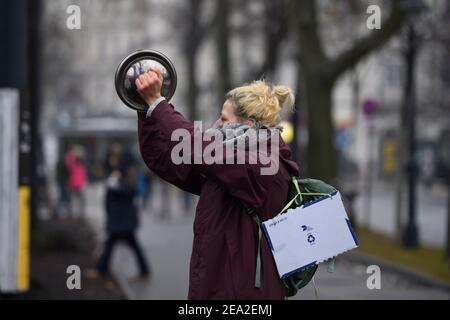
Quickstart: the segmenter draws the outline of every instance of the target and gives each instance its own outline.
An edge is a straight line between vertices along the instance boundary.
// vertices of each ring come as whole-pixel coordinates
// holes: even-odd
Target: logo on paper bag
[[[316,239],[312,232],[313,228],[306,225],[302,225],[301,227],[303,232],[306,232],[307,234],[307,241],[310,245],[314,245]]]

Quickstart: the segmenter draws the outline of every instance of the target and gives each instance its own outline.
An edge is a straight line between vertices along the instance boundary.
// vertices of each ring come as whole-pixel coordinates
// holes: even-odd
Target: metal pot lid
[[[146,72],[151,68],[157,68],[160,70],[163,77],[163,82],[161,90],[161,95],[165,97],[168,102],[171,99],[175,92],[177,83],[177,76],[175,67],[168,57],[158,51],[152,50],[140,50],[131,54],[124,58],[117,68],[115,75],[115,87],[118,95],[125,105],[135,110],[144,112],[148,109],[148,105],[141,97],[137,91],[137,88],[135,84],[136,79],[142,74]]]

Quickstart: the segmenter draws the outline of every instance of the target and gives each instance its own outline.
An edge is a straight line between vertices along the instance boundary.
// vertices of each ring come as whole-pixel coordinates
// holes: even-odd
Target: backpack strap
[[[303,201],[303,196],[327,196],[331,197],[328,193],[314,192],[310,192],[307,187],[304,187],[306,192],[302,192],[295,176],[292,176],[291,179],[297,193],[281,210],[278,214],[281,214],[291,207],[291,206],[294,202],[294,200],[297,205],[299,205],[304,202]]]
[[[243,205],[245,208],[248,214],[252,217],[256,224],[258,228],[258,245],[256,262],[255,275],[255,286],[256,288],[260,288],[261,282],[261,240],[262,234],[261,221],[255,210],[245,202],[243,201],[242,200]]]

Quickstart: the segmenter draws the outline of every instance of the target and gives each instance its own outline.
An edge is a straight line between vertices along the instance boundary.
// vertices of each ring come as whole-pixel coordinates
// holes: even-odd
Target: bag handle
[[[283,213],[285,211],[291,206],[294,201],[299,205],[303,202],[303,195],[314,196],[327,196],[331,197],[331,195],[327,193],[318,193],[306,192],[302,193],[298,184],[298,182],[295,176],[292,176],[291,179],[297,191],[297,193],[294,197],[294,198],[289,201],[278,214],[278,215]],[[306,191],[310,191],[306,188],[305,186]],[[299,200],[297,203],[297,198],[299,198]]]
[[[251,215],[256,224],[258,228],[258,245],[256,262],[255,275],[255,280],[254,284],[256,288],[260,288],[261,280],[261,240],[262,234],[261,221],[255,210],[249,205],[244,201],[241,201],[246,210],[249,215]]]

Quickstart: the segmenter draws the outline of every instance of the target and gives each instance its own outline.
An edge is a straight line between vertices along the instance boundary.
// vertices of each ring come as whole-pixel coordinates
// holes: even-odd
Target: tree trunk
[[[264,49],[265,53],[265,57],[261,69],[258,74],[255,75],[255,78],[259,78],[264,77],[270,80],[273,79],[276,70],[278,58],[280,51],[281,44],[287,35],[286,9],[287,5],[286,1],[276,0],[278,1],[269,0],[265,0],[265,25],[264,29],[265,39]]]
[[[310,74],[306,76],[307,84],[303,83],[303,95],[300,96],[302,106],[307,107],[308,129],[307,166],[307,175],[312,178],[319,179],[332,183],[336,176],[337,168],[337,162],[336,153],[333,141],[334,133],[334,127],[332,121],[332,103],[331,99],[332,91],[332,84],[327,83],[316,77]]]
[[[337,177],[337,159],[334,144],[334,128],[332,120],[332,91],[334,83],[344,72],[353,67],[365,56],[385,44],[401,27],[405,19],[405,15],[398,2],[392,2],[391,13],[383,22],[383,28],[376,32],[372,32],[358,40],[351,46],[332,59],[327,56],[323,48],[319,34],[318,8],[316,0],[305,0],[299,1],[291,0],[291,6],[297,29],[300,71],[299,76],[301,80],[303,89],[300,98],[302,102],[302,106],[307,108],[308,114],[308,127],[309,139],[307,153],[307,172],[308,176],[332,183],[337,183],[333,180]]]
[[[191,0],[189,6],[189,21],[187,31],[185,38],[184,47],[186,51],[188,75],[188,118],[192,121],[197,120],[197,103],[198,91],[199,91],[197,83],[197,67],[196,58],[203,34],[203,32],[199,22],[199,18],[201,10],[202,0]]]
[[[197,70],[196,63],[196,50],[193,50],[193,52],[189,52],[187,57],[188,73],[188,118],[192,121],[199,120],[197,117],[197,101],[198,93],[197,78],[196,74]]]
[[[217,33],[216,37],[217,45],[218,67],[219,102],[223,102],[224,96],[230,89],[230,78],[229,35],[229,0],[222,0],[217,2],[216,21],[217,19]]]

